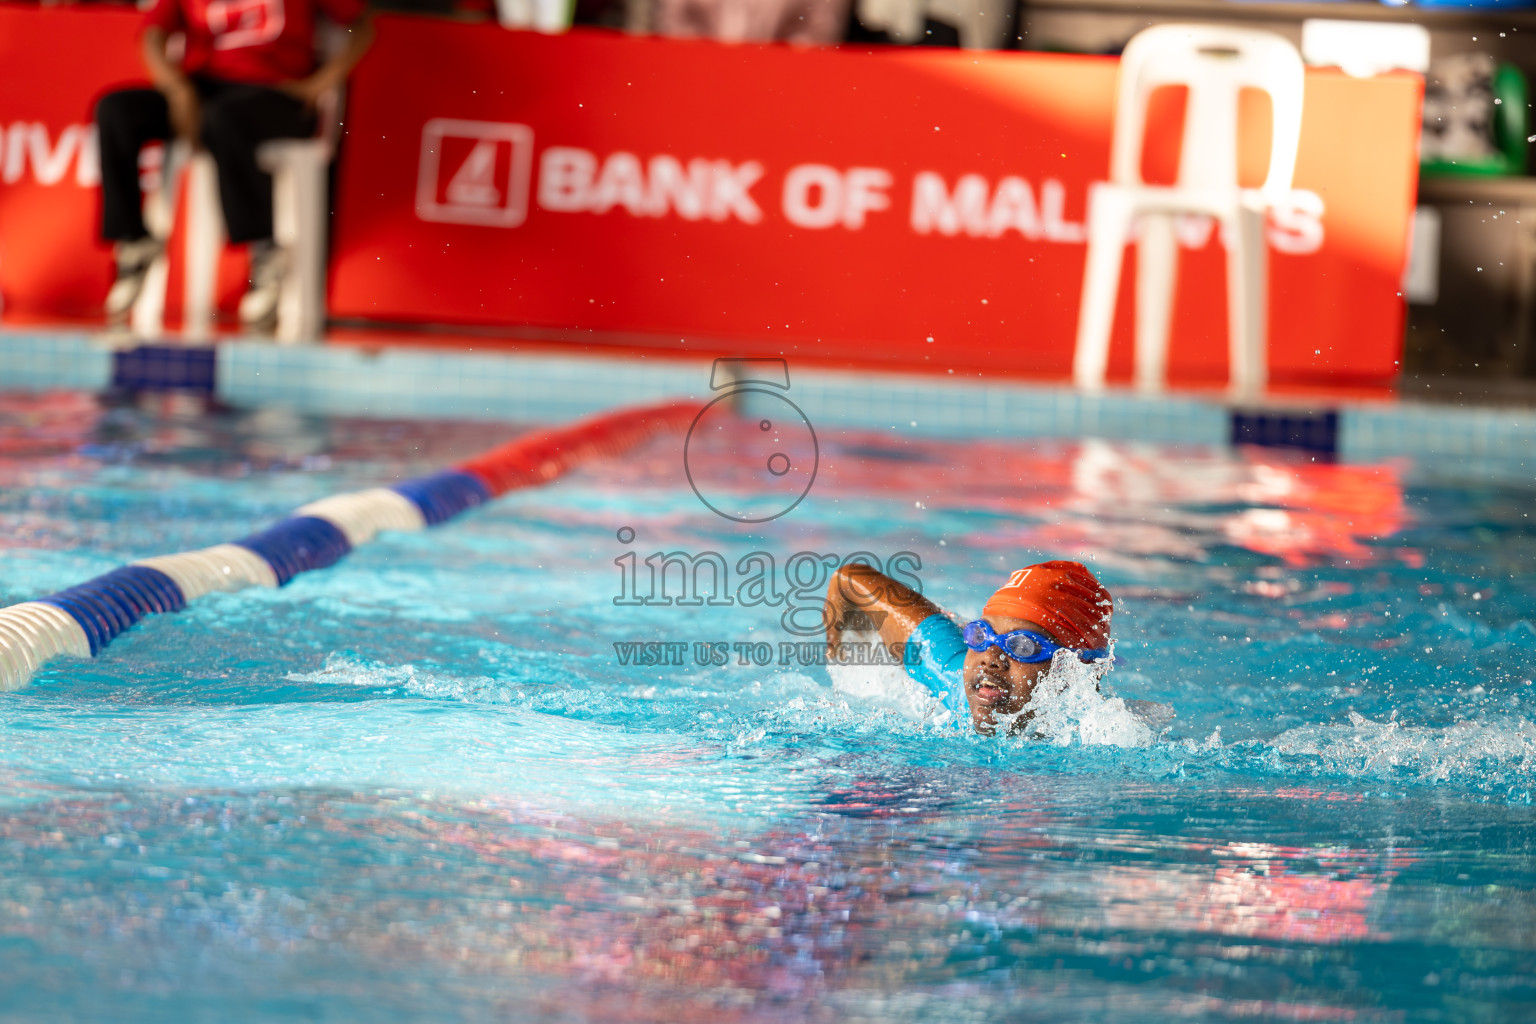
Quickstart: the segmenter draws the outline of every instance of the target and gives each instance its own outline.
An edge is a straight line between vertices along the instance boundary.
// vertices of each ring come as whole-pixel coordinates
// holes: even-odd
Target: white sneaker
[[[273,241],[253,242],[250,249],[250,284],[239,305],[239,317],[242,325],[253,330],[268,331],[275,330],[279,297],[288,265],[287,252]]]
[[[126,319],[141,293],[151,265],[164,251],[164,242],[151,235],[134,241],[117,242],[114,248],[116,275],[104,304],[104,311],[109,321],[118,322]]]

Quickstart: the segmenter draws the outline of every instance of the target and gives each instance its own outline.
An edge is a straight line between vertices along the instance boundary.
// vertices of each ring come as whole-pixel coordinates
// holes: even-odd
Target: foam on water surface
[[[1383,722],[1373,721],[1351,711],[1347,723],[1303,726],[1283,732],[1267,745],[1282,755],[1315,758],[1323,768],[1351,775],[1412,779],[1429,783],[1456,782],[1495,786],[1505,782],[1529,785],[1536,767],[1536,725],[1523,717],[1502,717],[1479,721],[1462,721],[1445,727],[1404,726],[1395,719]]]

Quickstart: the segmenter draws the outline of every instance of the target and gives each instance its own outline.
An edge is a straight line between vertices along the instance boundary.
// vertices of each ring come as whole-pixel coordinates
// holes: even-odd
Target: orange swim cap
[[[984,605],[983,615],[995,614],[1033,621],[1047,628],[1062,645],[1082,649],[1107,649],[1113,605],[1111,595],[1083,564],[1071,561],[1050,561],[1016,570],[1005,584]]]

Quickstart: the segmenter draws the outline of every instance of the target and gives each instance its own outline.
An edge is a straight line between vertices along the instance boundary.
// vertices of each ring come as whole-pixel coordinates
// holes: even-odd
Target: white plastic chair
[[[1238,396],[1253,397],[1263,391],[1267,380],[1265,210],[1290,192],[1300,134],[1304,78],[1302,61],[1293,44],[1275,34],[1210,25],[1166,24],[1142,31],[1127,44],[1121,63],[1109,183],[1095,183],[1089,194],[1087,257],[1074,361],[1074,380],[1081,389],[1097,390],[1104,384],[1124,246],[1138,223],[1135,379],[1140,390],[1159,391],[1165,379],[1170,318],[1177,277],[1178,244],[1174,225],[1179,215],[1206,215],[1219,220],[1227,256],[1231,389]],[[1153,90],[1166,84],[1189,87],[1177,181],[1173,186],[1147,185],[1140,174],[1147,105]],[[1257,190],[1239,188],[1237,126],[1239,92],[1245,87],[1263,90],[1271,97],[1273,118],[1270,163],[1264,184]]]
[[[279,297],[276,338],[283,343],[317,340],[324,321],[327,172],[339,135],[340,90],[331,90],[317,102],[317,134],[312,138],[271,140],[257,148],[258,163],[273,176],[273,240],[287,252],[288,261]],[[145,199],[146,226],[156,237],[168,238],[174,221],[178,186],[185,176],[183,335],[187,340],[206,340],[212,336],[218,262],[225,240],[215,163],[210,155],[178,140],[166,145],[159,188]],[[163,338],[169,254],[162,254],[151,266],[143,288],[131,312],[130,325],[134,336],[150,339]]]

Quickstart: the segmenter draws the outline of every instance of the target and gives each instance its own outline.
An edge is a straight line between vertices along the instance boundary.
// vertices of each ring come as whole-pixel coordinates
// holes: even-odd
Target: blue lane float
[[[331,566],[350,553],[352,547],[342,529],[322,516],[301,515],[289,518],[266,530],[236,542],[239,546],[249,549],[261,557],[272,567],[279,586],[284,586],[300,573]]]
[[[491,494],[486,484],[473,474],[459,470],[448,470],[434,475],[395,485],[392,489],[412,501],[421,511],[428,525],[435,526],[469,509],[490,501]]]
[[[186,605],[185,595],[171,578],[157,569],[139,565],[128,565],[42,599],[42,603],[52,605],[69,613],[84,630],[92,656],[114,638],[149,614],[181,611]]]
[[[306,505],[276,524],[232,544],[143,559],[38,600],[0,608],[0,692],[21,689],[46,662],[60,655],[90,657],[147,615],[179,611],[204,594],[253,586],[282,587],[301,573],[328,568],[384,530],[418,530],[443,523],[510,490],[547,483],[593,459],[615,456],[660,434],[686,430],[699,408],[689,402],[608,413],[562,429],[532,433],[445,471],[391,486],[332,496]]]

